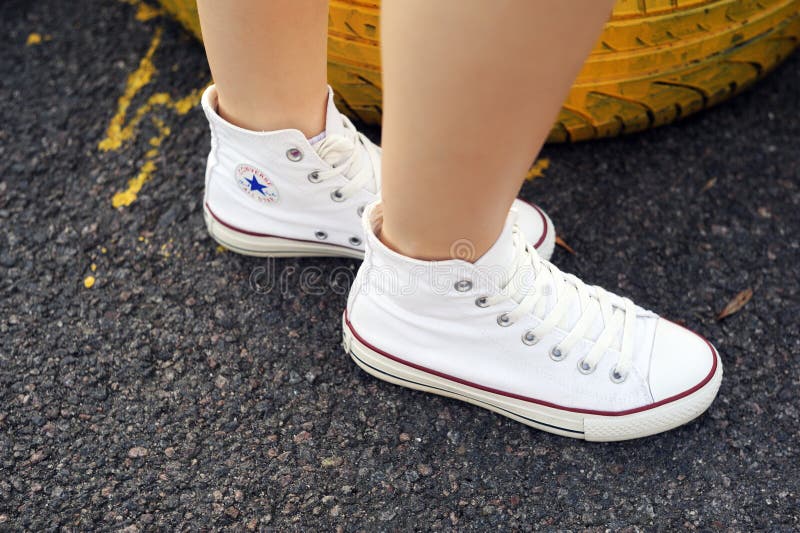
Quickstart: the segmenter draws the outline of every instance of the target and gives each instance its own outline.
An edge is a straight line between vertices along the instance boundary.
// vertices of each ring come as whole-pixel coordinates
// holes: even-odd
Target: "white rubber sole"
[[[207,229],[212,238],[221,245],[237,253],[250,256],[263,257],[346,257],[364,260],[364,252],[359,250],[336,245],[271,236],[251,234],[235,230],[225,225],[215,218],[206,205],[204,205],[204,217]]]
[[[665,404],[629,414],[615,415],[598,415],[557,408],[487,391],[425,371],[397,360],[375,350],[360,340],[350,327],[343,315],[343,346],[357,365],[372,376],[391,383],[464,401],[490,410],[537,429],[564,436],[591,441],[619,441],[643,437],[666,431],[687,423],[702,414],[714,400],[722,380],[722,366],[716,353],[717,361],[716,370],[712,376],[702,387],[690,394]]]
[[[203,207],[205,224],[210,235],[217,243],[234,252],[244,255],[260,257],[345,257],[363,260],[364,252],[359,250],[336,245],[270,236],[245,233],[229,227],[218,220],[204,203]],[[543,211],[542,214],[547,221],[547,230],[544,238],[537,249],[540,256],[546,260],[550,259],[553,253],[555,244],[555,234],[553,223]]]

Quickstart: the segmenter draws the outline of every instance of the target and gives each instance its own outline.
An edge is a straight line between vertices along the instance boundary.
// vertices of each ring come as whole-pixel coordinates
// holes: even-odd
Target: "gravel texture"
[[[622,444],[587,444],[536,431],[476,407],[378,382],[356,368],[339,347],[343,289],[356,260],[257,260],[218,250],[203,228],[201,200],[208,134],[199,110],[182,115],[158,106],[149,115],[163,120],[171,130],[154,160],[157,169],[130,208],[113,209],[110,198],[140,171],[156,129],[149,118],[117,152],[97,150],[125,86],[160,26],[165,32],[154,57],[156,76],[134,99],[129,114],[159,91],[180,98],[209,80],[202,48],[166,19],[136,20],[136,7],[112,1],[7,0],[0,5],[3,48],[0,65],[0,529],[196,530],[203,528],[318,530],[656,529],[789,530],[800,528],[800,189],[800,56],[796,55],[751,90],[727,103],[676,125],[621,139],[545,148],[550,164],[543,177],[525,185],[521,194],[545,207],[577,255],[558,250],[553,260],[564,269],[626,295],[707,335],[721,351],[727,373],[717,400],[701,419],[667,434]],[[731,298],[749,287],[755,295],[738,313],[720,322],[715,317]],[[338,284],[305,291],[300,271],[314,266]],[[25,44],[34,31],[42,36],[40,44]]]

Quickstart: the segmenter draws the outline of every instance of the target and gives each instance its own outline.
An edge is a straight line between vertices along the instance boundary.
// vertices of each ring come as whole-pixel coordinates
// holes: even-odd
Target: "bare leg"
[[[198,0],[203,37],[209,62],[219,95],[219,113],[229,121],[246,129],[264,131],[288,128],[298,129],[310,138],[325,129],[325,114],[327,94],[327,65],[326,61],[328,6],[327,0]]]
[[[476,260],[495,242],[529,165],[542,146],[570,86],[598,36],[614,2],[610,0],[506,0],[495,2],[478,0],[383,0],[382,25],[384,68],[383,189],[384,218],[381,241],[401,253],[421,259],[449,259],[451,243],[464,237],[473,241]]]

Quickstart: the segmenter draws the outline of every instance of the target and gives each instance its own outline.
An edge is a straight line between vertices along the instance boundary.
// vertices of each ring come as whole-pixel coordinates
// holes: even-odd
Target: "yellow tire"
[[[613,136],[668,123],[720,102],[753,83],[787,57],[796,47],[800,38],[800,0],[617,0],[612,17],[574,84],[549,137],[550,142],[574,141]],[[381,91],[379,41],[379,1],[349,0],[331,0],[329,22],[329,78],[340,99],[339,105],[351,115],[369,123],[379,123],[381,116]],[[194,0],[160,0],[161,4],[199,38],[200,32]]]

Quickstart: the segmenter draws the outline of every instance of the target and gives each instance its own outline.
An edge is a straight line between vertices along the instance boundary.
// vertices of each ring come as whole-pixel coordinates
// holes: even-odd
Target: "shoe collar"
[[[216,87],[213,83],[204,90],[201,100],[201,106],[212,125],[220,126],[230,130],[249,135],[264,136],[289,133],[300,136],[307,142],[307,138],[299,130],[292,128],[265,131],[249,130],[236,125],[223,118],[218,112],[219,96]],[[347,136],[343,115],[337,109],[334,102],[334,94],[332,88],[328,85],[328,92],[326,114],[326,135],[338,135]]]
[[[497,291],[504,282],[507,271],[507,266],[490,264],[482,259],[491,254],[497,255],[494,251],[496,246],[511,245],[501,238],[487,253],[474,263],[457,258],[442,260],[422,260],[400,254],[384,244],[379,237],[382,228],[383,216],[383,207],[380,199],[366,206],[362,218],[362,225],[365,237],[365,262],[391,266],[411,276],[424,276],[428,283],[438,286],[466,278],[470,279],[476,286],[492,292]],[[515,218],[509,215],[504,232],[513,226]]]

